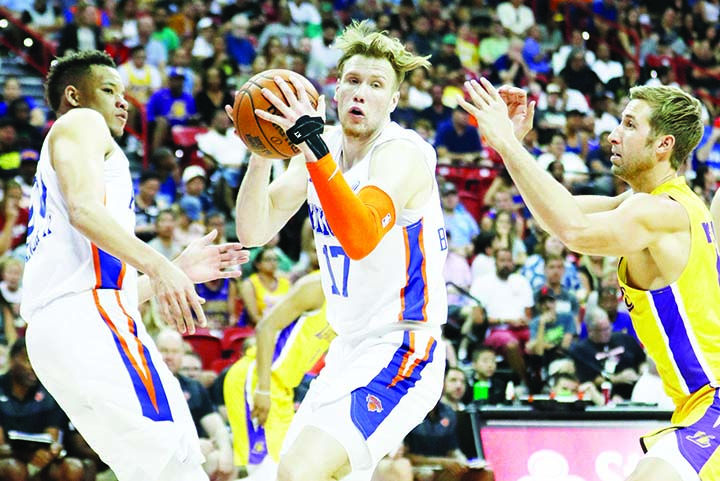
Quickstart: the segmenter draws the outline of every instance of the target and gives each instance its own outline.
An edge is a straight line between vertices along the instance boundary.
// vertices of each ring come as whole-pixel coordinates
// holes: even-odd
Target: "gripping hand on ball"
[[[256,109],[255,114],[260,118],[278,125],[286,131],[296,126],[299,119],[317,119],[325,122],[325,103],[324,96],[319,96],[317,107],[313,107],[303,84],[292,77],[291,81],[295,91],[280,77],[275,77],[275,81],[284,96],[287,103],[282,100],[269,89],[263,89],[262,93],[265,97],[282,115],[276,115],[261,109]],[[304,141],[300,146],[308,160],[315,160],[319,158],[317,150]]]

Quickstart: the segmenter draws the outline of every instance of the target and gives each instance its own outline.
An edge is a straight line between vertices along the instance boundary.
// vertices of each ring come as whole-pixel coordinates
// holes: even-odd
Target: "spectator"
[[[530,27],[535,24],[535,18],[531,9],[523,4],[523,0],[508,0],[497,5],[497,16],[503,26],[510,35],[520,37],[524,37]]]
[[[560,74],[568,88],[577,90],[588,97],[600,91],[601,85],[601,81],[586,61],[584,51],[575,49],[570,52],[567,63],[565,67]]]
[[[430,90],[431,101],[431,105],[421,111],[420,116],[421,118],[426,119],[432,124],[432,129],[436,130],[440,124],[450,120],[453,114],[453,109],[447,106],[443,102],[443,94],[444,88],[440,85],[433,85]]]
[[[606,312],[612,327],[612,332],[617,332],[627,334],[639,341],[633,325],[630,316],[621,299],[621,295],[617,285],[613,285],[605,284],[598,289],[598,298],[597,305]],[[579,339],[584,339],[588,337],[587,323],[582,323]]]
[[[197,34],[193,43],[191,54],[192,58],[197,62],[201,62],[207,58],[211,58],[214,54],[214,50],[213,39],[215,35],[215,31],[213,22],[211,18],[205,17],[198,21],[196,26]]]
[[[205,235],[205,227],[203,223],[203,208],[202,201],[198,197],[190,195],[184,195],[177,204],[178,213],[177,218],[177,223],[174,232],[174,239],[183,249],[193,241],[200,238]]]
[[[10,103],[17,99],[23,98],[27,103],[31,110],[37,109],[37,107],[34,99],[27,95],[23,95],[21,85],[17,77],[11,76],[7,76],[3,82],[2,101],[0,101],[0,118],[5,117],[7,114]]]
[[[591,65],[595,62],[595,53],[585,47],[585,41],[582,30],[576,28],[571,32],[570,42],[562,46],[553,54],[552,59],[553,72],[556,76],[561,74],[561,72],[567,65],[572,52],[577,51],[581,52],[584,56],[586,64]]]
[[[0,178],[7,178],[14,174],[20,163],[22,147],[18,140],[17,133],[13,121],[7,117],[0,117]]]
[[[187,125],[196,117],[196,107],[194,98],[183,90],[186,71],[172,67],[168,71],[168,87],[156,91],[150,98],[147,105],[147,119],[152,125],[153,130],[152,141],[152,148],[157,149],[166,144],[169,140],[170,127],[177,125]]]
[[[322,35],[318,38],[311,39],[311,49],[309,53],[307,69],[306,73],[308,78],[313,79],[323,85],[328,75],[335,67],[341,56],[341,50],[332,47],[338,32],[338,24],[333,20],[326,20],[322,22]],[[305,2],[302,6],[308,6],[313,5],[309,2]],[[294,3],[290,2],[291,10]]]
[[[490,71],[489,78],[492,82],[513,84],[514,86],[523,87],[528,85],[534,81],[535,75],[530,69],[523,56],[524,41],[514,37],[510,41],[507,53],[499,57],[492,66]]]
[[[566,122],[564,132],[566,145],[564,151],[577,154],[581,160],[587,159],[588,153],[590,149],[590,145],[591,139],[585,129],[585,116],[583,112],[575,109],[566,112]]]
[[[547,152],[539,156],[537,161],[543,169],[547,169],[551,162],[556,161],[560,161],[563,166],[566,180],[571,186],[577,184],[586,183],[589,179],[589,170],[583,159],[576,154],[568,151],[565,134],[559,133],[555,133],[552,137]]]
[[[548,142],[554,133],[560,133],[564,131],[566,122],[566,117],[561,87],[555,83],[549,83],[546,88],[546,92],[541,98],[545,101],[538,104],[537,122],[537,127],[540,143]]]
[[[473,280],[495,271],[495,263],[493,255],[493,242],[495,238],[495,232],[483,230],[473,239],[473,249],[474,257],[471,264],[471,274]]]
[[[397,106],[391,113],[391,120],[406,128],[411,127],[415,122],[419,114],[417,110],[410,105],[409,98],[409,86],[408,82],[402,82],[398,90],[399,93]]]
[[[215,209],[212,200],[206,193],[207,180],[207,176],[204,169],[197,165],[190,165],[183,170],[182,180],[185,194],[181,199],[181,203],[184,198],[189,197],[193,197],[199,200],[201,207],[199,219],[193,218],[193,221],[198,221],[204,223],[205,215]]]
[[[504,28],[500,20],[494,19],[491,26],[490,35],[481,40],[479,46],[479,54],[481,63],[484,67],[488,67],[492,65],[502,56],[508,53],[510,43],[509,39],[505,34]]]
[[[196,290],[199,296],[204,299],[203,310],[207,319],[207,327],[211,333],[221,338],[226,328],[237,324],[240,317],[240,313],[236,302],[239,298],[238,285],[234,279],[218,279],[196,285]]]
[[[161,87],[162,81],[160,72],[157,67],[147,61],[148,56],[145,45],[137,45],[130,50],[130,60],[120,65],[118,70],[127,94],[131,95],[140,103],[144,105],[147,103],[153,93]],[[132,127],[139,130],[141,123],[140,117],[141,113],[133,104],[129,104],[129,122]]]
[[[573,344],[570,349],[570,356],[575,362],[576,371],[580,382],[591,381],[599,388],[603,382],[608,381],[613,385],[612,394],[617,395],[624,399],[630,399],[632,389],[639,376],[640,367],[647,357],[636,340],[627,334],[613,332],[606,312],[600,308],[587,311],[584,318],[588,329],[588,337]]]
[[[169,369],[176,377],[184,393],[200,439],[201,450],[205,458],[204,469],[210,478],[221,481],[229,481],[237,478],[237,471],[233,464],[233,456],[231,439],[227,428],[221,417],[211,402],[208,392],[200,382],[183,376],[179,373],[184,352],[184,345],[182,337],[176,330],[166,329],[158,334],[156,341],[157,347]]]
[[[23,195],[22,188],[15,180],[7,180],[2,199],[0,202],[0,256],[9,254],[15,249],[25,244],[29,219],[29,212],[27,208],[21,206]]]
[[[535,296],[535,303],[537,314],[530,323],[530,339],[527,344],[527,351],[529,355],[529,359],[536,383],[535,388],[530,388],[531,392],[540,392],[542,381],[541,371],[547,370],[552,361],[565,357],[577,331],[577,326],[575,321],[569,313],[560,313],[557,309],[558,298],[548,287],[544,285]]]
[[[408,96],[409,96],[408,100],[411,107],[420,112],[432,104],[432,98],[428,92],[433,84],[429,79],[425,69],[416,69],[409,73],[407,77],[409,85]]]
[[[43,134],[37,126],[33,124],[31,109],[26,99],[21,97],[9,102],[7,113],[7,117],[13,122],[19,144],[25,148],[31,149],[35,151],[39,151],[42,144]],[[40,126],[44,128],[44,122],[40,122]],[[42,113],[40,118],[45,118]],[[36,112],[41,113],[40,108]]]
[[[478,69],[479,63],[478,47],[479,43],[477,36],[473,28],[468,23],[464,22],[459,25],[457,30],[456,51],[462,63],[464,69],[471,71]]]
[[[80,2],[75,16],[73,22],[65,26],[60,33],[59,44],[57,50],[57,56],[62,57],[68,53],[81,51],[94,50],[104,50],[105,46],[101,27],[96,23],[97,10],[94,4],[87,2]]]
[[[607,85],[612,79],[621,77],[623,74],[623,67],[621,63],[610,58],[610,50],[607,44],[602,43],[597,46],[596,53],[597,57],[594,62],[590,65],[592,69],[603,84]]]
[[[551,235],[543,232],[535,253],[529,257],[521,270],[522,275],[529,281],[533,289],[536,290],[543,286],[546,282],[545,271],[545,259],[549,256],[558,256],[564,259],[564,273],[562,281],[562,286],[570,292],[575,293],[580,287],[580,283],[578,275],[578,269],[571,258],[567,249],[562,243],[557,236]]]
[[[0,459],[0,477],[11,480],[38,479],[54,481],[83,481],[85,474],[82,462],[76,458],[64,457],[61,436],[62,429],[67,423],[67,418],[51,396],[38,381],[28,358],[24,337],[12,344],[9,356],[9,371],[0,376],[0,420],[0,451],[10,456]],[[30,434],[48,434],[53,443],[40,448],[35,444],[20,446],[9,445],[8,433],[12,430]]]
[[[580,399],[592,402],[596,406],[604,405],[605,401],[604,397],[593,383],[587,382],[581,384],[575,375],[561,372],[551,377],[549,386],[550,392],[556,398],[560,396],[574,396]]]
[[[452,118],[439,124],[437,129],[434,146],[438,154],[438,158],[440,162],[465,163],[471,163],[480,158],[482,149],[480,134],[477,128],[469,124],[469,115],[462,108],[458,107],[453,111]]]
[[[448,33],[443,36],[440,47],[433,55],[431,59],[432,65],[436,68],[441,65],[445,67],[447,72],[461,71],[463,67],[460,59],[456,52],[457,38],[456,34]]]
[[[493,224],[491,229],[495,234],[494,244],[495,248],[501,246],[511,250],[513,258],[513,262],[517,265],[523,265],[527,257],[525,246],[520,237],[513,219],[514,214],[510,211],[506,210],[501,210],[496,213],[493,220]]]
[[[656,405],[660,409],[671,411],[675,410],[675,406],[672,400],[665,391],[662,381],[657,371],[657,366],[649,356],[642,372],[633,389],[630,400],[634,403],[644,403],[652,405]]]
[[[141,45],[145,47],[147,59],[146,60],[148,64],[154,66],[160,71],[164,71],[168,61],[169,53],[168,47],[161,37],[155,35],[155,23],[152,17],[145,15],[137,19],[138,41],[137,45]]]
[[[227,87],[227,78],[224,72],[220,69],[216,67],[210,67],[203,71],[201,79],[201,89],[195,96],[195,105],[201,122],[205,125],[211,125],[213,118],[218,110],[224,110],[225,105],[233,105],[234,100]]]
[[[439,401],[437,405],[431,410],[421,424],[412,430],[405,439],[406,455],[412,464],[416,479],[420,480],[457,481],[478,481],[492,479],[492,475],[481,468],[472,467],[463,453],[459,449],[457,437],[457,418],[452,408]],[[439,467],[439,473],[434,474]]]
[[[146,171],[141,174],[139,181],[139,189],[134,201],[134,207],[136,223],[135,224],[135,233],[137,237],[146,242],[148,242],[155,237],[156,231],[156,220],[161,210],[167,207],[158,202],[157,195],[160,188],[160,176],[156,173],[152,171]]]
[[[163,44],[168,55],[172,54],[180,45],[180,40],[176,32],[171,29],[168,24],[168,12],[166,8],[160,4],[155,4],[153,12],[153,20],[155,28],[151,36],[152,39],[159,41]]]
[[[541,45],[542,37],[542,31],[538,25],[534,25],[529,28],[522,52],[524,60],[531,72],[547,77],[551,72],[551,66],[548,58],[546,54],[542,49]]]
[[[441,401],[455,411],[461,411],[465,409],[464,403],[462,402],[467,390],[467,379],[463,370],[456,367],[449,367],[446,371],[442,398]]]
[[[290,48],[300,44],[300,41],[303,36],[303,31],[301,27],[293,23],[289,8],[286,5],[279,8],[279,16],[277,21],[267,24],[263,30],[258,40],[258,48],[262,50],[271,38],[276,38],[284,48]]]
[[[242,282],[240,293],[245,307],[245,315],[242,324],[254,326],[262,319],[263,314],[268,310],[283,296],[289,291],[291,285],[288,279],[279,275],[278,266],[278,254],[271,248],[261,248],[252,263],[254,273]]]
[[[171,150],[165,147],[154,150],[151,158],[151,162],[153,170],[160,178],[160,188],[157,197],[158,201],[163,205],[171,205],[175,202],[181,183],[181,176],[178,161]]]
[[[574,293],[567,287],[563,284],[566,274],[566,264],[567,260],[562,253],[552,252],[546,251],[544,257],[544,284],[539,288],[535,289],[536,300],[542,289],[547,288],[549,292],[555,299],[555,309],[558,314],[570,316],[576,328],[572,334],[577,334],[577,328],[580,324],[579,313],[580,306]]]
[[[222,109],[217,109],[213,115],[208,132],[196,136],[199,150],[203,153],[206,164],[209,159],[212,167],[222,169],[238,169],[245,161],[248,154],[247,148],[240,138],[236,135],[226,112]],[[239,185],[239,179],[236,179],[234,186]]]
[[[236,14],[232,19],[225,36],[225,40],[228,55],[234,60],[241,69],[249,69],[252,65],[256,56],[256,51],[248,31],[250,24],[248,17],[242,14]]]
[[[177,221],[175,212],[170,209],[166,209],[159,212],[155,219],[155,232],[156,236],[148,242],[149,245],[162,254],[168,259],[174,259],[181,253],[182,247],[174,236]]]
[[[55,39],[55,34],[63,28],[65,24],[62,12],[61,7],[54,2],[50,5],[48,0],[34,0],[22,13],[19,20],[26,26],[48,38]]]
[[[195,95],[200,90],[201,86],[194,71],[191,67],[191,63],[192,59],[188,49],[183,46],[180,46],[173,51],[170,55],[169,65],[165,68],[165,73],[168,77],[172,75],[174,71],[183,76],[183,92],[191,95]]]
[[[458,253],[465,258],[469,257],[472,252],[473,246],[472,242],[474,237],[479,234],[480,230],[476,220],[468,212],[460,202],[458,192],[456,186],[450,181],[442,183],[440,190],[446,231],[450,232],[451,239],[448,241],[450,249]]]
[[[474,401],[476,396],[474,390],[475,386],[478,382],[483,383],[487,389],[487,398],[478,400],[487,405],[496,405],[503,404],[507,401],[506,396],[506,392],[508,384],[508,380],[506,376],[500,375],[497,371],[497,354],[490,346],[481,346],[472,352],[472,374],[468,377],[466,393],[463,399],[466,405]],[[483,391],[480,395],[485,396]]]
[[[523,355],[525,345],[529,339],[529,324],[534,303],[531,287],[527,280],[519,274],[513,272],[515,268],[511,252],[508,248],[500,247],[494,251],[496,272],[474,280],[471,289],[471,294],[480,300],[487,313],[487,319],[489,326],[489,334],[484,342],[504,356],[513,371],[521,380],[525,380],[525,365]],[[480,306],[472,309],[479,310]]]

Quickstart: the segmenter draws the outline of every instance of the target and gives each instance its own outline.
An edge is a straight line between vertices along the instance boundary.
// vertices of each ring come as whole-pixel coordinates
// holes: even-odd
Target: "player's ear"
[[[674,147],[675,141],[675,137],[672,135],[664,135],[659,138],[657,150],[663,153],[669,153]]]
[[[79,93],[78,89],[72,85],[68,85],[64,91],[64,95],[65,99],[72,107],[76,107],[80,106]]]

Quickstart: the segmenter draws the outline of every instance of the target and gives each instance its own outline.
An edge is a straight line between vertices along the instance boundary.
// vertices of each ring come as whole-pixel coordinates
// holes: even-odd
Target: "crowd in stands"
[[[384,0],[104,0],[7,0],[2,2],[24,25],[45,37],[59,56],[71,51],[105,49],[116,61],[130,101],[129,127],[139,133],[145,120],[150,128],[147,139],[128,133],[119,142],[134,166],[136,235],[172,259],[191,241],[216,228],[218,243],[235,239],[234,202],[249,156],[223,109],[249,77],[266,69],[287,68],[305,75],[328,100],[328,123],[337,120],[333,100],[339,54],[331,45],[348,21],[367,19],[404,42],[411,51],[431,57],[432,68],[412,72],[402,84],[393,120],[418,132],[438,150],[438,178],[449,246],[446,275],[450,305],[445,333],[449,347],[449,365],[442,402],[379,469],[376,479],[432,479],[438,469],[416,469],[422,465],[441,466],[450,479],[472,479],[453,440],[454,412],[471,403],[513,403],[527,395],[572,393],[597,404],[622,400],[654,401],[662,397],[656,373],[635,336],[615,275],[617,259],[586,256],[571,252],[534,222],[496,153],[486,147],[473,119],[456,104],[465,80],[483,76],[498,84],[522,86],[537,105],[534,128],[524,140],[525,146],[552,175],[575,194],[621,195],[628,187],[611,175],[609,134],[617,125],[632,85],[669,83],[695,93],[703,103],[707,131],[681,172],[699,196],[710,203],[720,170],[719,0],[667,0],[647,2],[628,0]],[[4,77],[0,107],[0,254],[0,366],[14,382],[22,382],[24,322],[19,311],[29,196],[43,138],[54,118],[44,103],[23,93],[20,78]],[[219,280],[199,285],[209,325],[203,335],[222,339],[241,326],[246,346],[252,343],[251,330],[297,278],[319,266],[305,209],[301,209],[284,230],[265,246],[256,249],[240,280]],[[223,404],[221,369],[242,355],[242,348],[207,359],[200,345],[178,346],[179,340],[166,334],[158,340],[174,373],[191,379],[205,450],[214,463],[208,470],[226,469],[228,438],[218,431]],[[142,308],[149,331],[162,336],[164,321],[151,301]],[[13,425],[0,406],[0,426],[6,434]],[[271,174],[276,177],[288,164],[278,159]],[[68,454],[87,460],[92,457],[78,447]],[[41,386],[17,401],[31,402]],[[10,383],[0,376],[0,395]],[[7,35],[21,35],[10,24]]]

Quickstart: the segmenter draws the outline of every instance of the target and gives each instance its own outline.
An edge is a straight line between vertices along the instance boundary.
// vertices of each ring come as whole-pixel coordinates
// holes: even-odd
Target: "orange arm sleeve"
[[[365,186],[356,196],[347,183],[331,155],[327,154],[316,162],[308,162],[306,165],[323,209],[327,222],[347,255],[354,260],[362,259],[374,250],[384,236],[395,224],[396,216],[393,202],[387,193],[374,186]]]

